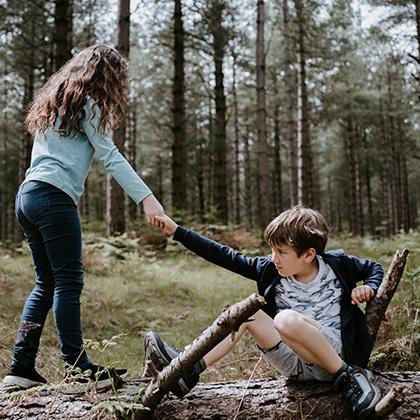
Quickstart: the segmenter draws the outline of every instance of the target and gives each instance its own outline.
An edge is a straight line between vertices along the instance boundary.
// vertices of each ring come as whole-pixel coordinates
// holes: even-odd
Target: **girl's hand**
[[[156,221],[155,216],[158,215],[163,216],[164,214],[164,210],[162,206],[158,200],[157,200],[153,194],[152,194],[148,196],[142,201],[143,208],[145,215],[146,218],[149,224],[153,226],[160,227],[159,222]]]
[[[351,296],[352,300],[352,304],[356,305],[361,303],[370,301],[374,296],[374,291],[368,286],[364,285],[356,287],[352,291]]]
[[[160,216],[155,216],[155,218],[160,225],[155,224],[154,226],[159,227],[166,235],[171,236],[174,234],[178,226],[170,217],[165,214],[166,215]]]

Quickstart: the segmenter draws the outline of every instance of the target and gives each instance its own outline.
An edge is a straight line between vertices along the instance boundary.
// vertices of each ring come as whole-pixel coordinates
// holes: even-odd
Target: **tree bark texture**
[[[265,302],[264,298],[254,293],[244,300],[229,307],[219,315],[212,325],[205,330],[193,343],[156,376],[154,380],[147,389],[142,401],[145,407],[150,407],[153,411],[177,379],[181,377],[186,368],[194,365],[219,343],[231,333],[238,330],[240,325],[248,320],[256,312],[264,306]],[[146,353],[146,363],[148,358]]]
[[[180,400],[169,394],[157,408],[152,418],[162,420],[231,420],[235,419],[282,420],[314,419],[331,420],[348,420],[352,419],[349,405],[342,395],[330,384],[311,382],[302,383],[288,381],[281,376],[278,380],[258,380],[200,384],[185,397]],[[98,404],[106,399],[117,403],[117,397],[111,393],[87,394],[75,396],[43,391],[27,395],[23,394],[12,396],[0,394],[0,418],[7,420],[34,420],[95,419],[108,420],[116,418],[105,408],[99,409]],[[420,372],[387,372],[375,374],[376,383],[384,396],[396,383],[403,387],[404,403],[386,418],[389,420],[403,420],[418,419],[420,391]],[[132,380],[118,391],[118,400],[127,403],[136,402],[139,390],[145,387],[145,383],[138,380]],[[137,419],[147,419],[147,414],[139,410],[124,418]]]
[[[73,0],[55,0],[54,29],[53,41],[54,45],[54,71],[56,71],[63,66],[64,63],[71,58],[73,23]]]
[[[406,261],[409,251],[405,248],[401,253],[398,249],[396,252],[385,276],[373,300],[367,305],[366,312],[366,316],[368,327],[369,335],[375,340],[381,322],[385,317],[386,310],[397,288],[405,267]]]
[[[305,35],[305,19],[303,5],[301,0],[294,0],[297,18],[298,28],[298,38],[297,55],[299,68],[298,73],[297,113],[297,146],[298,162],[297,166],[298,176],[298,204],[313,207],[313,167],[309,128],[309,120],[308,101],[306,85],[306,70],[305,43],[304,39]]]
[[[113,178],[108,173],[107,178],[107,232],[108,236],[125,232],[125,195],[123,190]],[[129,54],[130,11],[130,0],[119,0],[118,23],[118,35],[117,50],[124,56],[128,58]],[[124,145],[125,141],[126,127],[125,118],[120,123],[119,128],[114,131],[113,141],[122,155],[126,154]]]
[[[257,133],[258,155],[258,168],[259,204],[259,224],[263,230],[269,222],[271,213],[270,206],[269,184],[268,171],[269,167],[268,162],[267,127],[267,117],[266,100],[265,83],[266,79],[265,72],[265,53],[264,34],[265,12],[264,0],[258,0],[257,21],[256,63],[256,78],[257,100]]]
[[[284,49],[284,54],[285,60],[284,64],[285,80],[285,87],[287,114],[287,137],[288,159],[288,168],[290,187],[290,206],[295,206],[298,202],[298,194],[297,169],[296,165],[297,159],[295,129],[295,123],[293,115],[293,101],[292,88],[294,84],[294,73],[292,69],[291,47],[292,39],[290,35],[289,24],[289,13],[288,0],[283,0],[282,8],[283,12],[283,27]]]
[[[226,138],[226,98],[224,90],[224,82],[223,63],[226,46],[226,34],[222,24],[224,4],[224,0],[211,0],[211,17],[210,28],[213,39],[213,56],[215,68],[215,110],[214,133],[214,204],[216,205],[218,216],[221,222],[227,223],[228,219],[227,177],[227,170],[226,155],[227,151]]]
[[[173,134],[172,155],[172,205],[175,210],[187,210],[187,202],[186,195],[187,191],[186,180],[187,167],[186,150],[186,111],[185,90],[184,49],[184,30],[182,12],[182,4],[181,0],[174,0],[174,28],[173,32],[174,38],[173,56],[174,74],[172,89],[173,119],[172,130]]]

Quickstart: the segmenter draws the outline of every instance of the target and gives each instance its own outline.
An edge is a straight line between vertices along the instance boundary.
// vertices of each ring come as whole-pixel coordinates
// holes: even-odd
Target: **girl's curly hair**
[[[77,133],[82,135],[81,122],[85,116],[82,111],[89,96],[100,106],[101,114],[98,130],[102,134],[109,129],[115,129],[123,117],[127,101],[128,85],[128,62],[118,51],[105,45],[97,44],[84,49],[66,63],[54,74],[50,78],[35,96],[25,120],[25,126],[32,135],[35,131],[45,132],[48,127],[54,127],[58,117],[62,118],[60,126],[55,128],[62,135],[66,136],[70,133]]]

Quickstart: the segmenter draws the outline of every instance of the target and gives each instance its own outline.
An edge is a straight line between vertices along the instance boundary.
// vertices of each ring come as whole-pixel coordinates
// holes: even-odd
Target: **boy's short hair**
[[[281,245],[287,245],[291,246],[295,249],[298,256],[301,256],[304,252],[310,248],[314,248],[317,254],[321,254],[325,249],[328,237],[328,226],[324,217],[318,212],[312,209],[299,206],[295,206],[283,212],[269,223],[264,233],[264,238],[271,247],[277,247]]]

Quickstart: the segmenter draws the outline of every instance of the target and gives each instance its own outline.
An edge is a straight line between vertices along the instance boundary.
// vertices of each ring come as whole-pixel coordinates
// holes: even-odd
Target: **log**
[[[156,408],[153,418],[163,420],[203,420],[207,419],[230,420],[256,419],[260,420],[277,419],[292,420],[296,419],[351,420],[351,416],[348,402],[329,384],[313,382],[302,383],[289,381],[281,377],[277,380],[269,380],[237,381],[221,383],[201,383],[181,400],[169,394]],[[137,405],[140,400],[139,392],[148,385],[140,380],[133,380],[126,384],[116,395],[112,392],[97,394],[93,392],[79,396],[65,395],[46,389],[29,394],[11,395],[4,399],[0,393],[0,418],[9,420],[34,419],[58,420],[69,419],[96,419],[106,420],[115,418],[115,412],[119,410],[119,418],[139,419],[146,418]],[[384,396],[396,383],[404,388],[405,403],[386,418],[392,420],[419,419],[420,372],[387,372],[375,374],[375,379]]]

